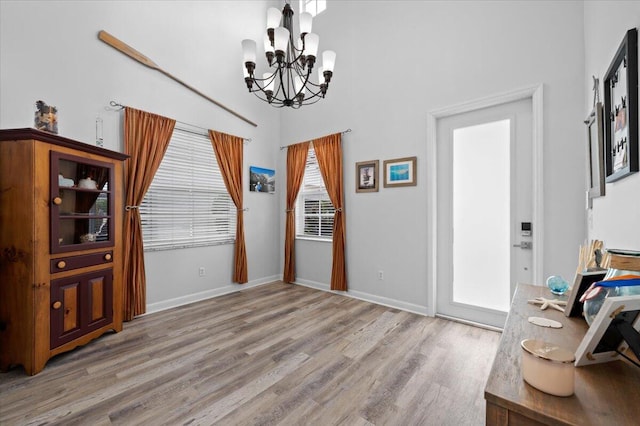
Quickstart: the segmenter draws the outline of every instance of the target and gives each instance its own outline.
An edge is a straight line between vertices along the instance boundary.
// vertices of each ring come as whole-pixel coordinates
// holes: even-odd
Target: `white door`
[[[437,255],[436,314],[500,328],[504,326],[512,295],[518,282],[532,283],[533,243],[533,199],[532,98],[528,98],[440,118],[437,122],[436,150],[437,157]]]

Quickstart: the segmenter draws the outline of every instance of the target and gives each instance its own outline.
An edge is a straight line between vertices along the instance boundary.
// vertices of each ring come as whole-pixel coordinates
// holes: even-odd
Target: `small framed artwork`
[[[259,167],[254,166],[250,166],[250,171],[249,190],[252,192],[275,193],[275,170]]]
[[[581,317],[583,312],[583,303],[579,301],[582,296],[593,283],[600,281],[605,277],[607,270],[602,270],[576,273],[573,285],[569,294],[564,313],[566,317]]]
[[[384,187],[417,186],[417,181],[416,177],[417,171],[416,167],[417,157],[407,157],[405,158],[401,158],[384,161]]]
[[[576,350],[575,366],[581,366],[617,360],[630,346],[636,356],[640,356],[640,295],[621,296],[606,298],[584,337]]]
[[[623,178],[639,170],[638,133],[638,89],[637,30],[633,28],[627,32],[606,74],[604,82],[605,101],[604,110],[604,118],[606,182],[613,182]]]
[[[598,102],[589,116],[585,121],[587,128],[588,170],[588,207],[591,208],[591,199],[605,195],[604,148],[603,121],[603,108],[602,103]]]
[[[373,160],[356,163],[356,192],[378,192],[379,186],[379,160]]]

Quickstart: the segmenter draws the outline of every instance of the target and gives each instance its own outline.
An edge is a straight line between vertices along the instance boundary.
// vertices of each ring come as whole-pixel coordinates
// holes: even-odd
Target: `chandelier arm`
[[[282,94],[284,98],[284,101],[290,101],[289,97],[288,96],[288,92],[285,88],[284,78],[283,77],[284,73],[281,68],[277,71],[278,73],[280,84],[278,90],[278,92],[282,91]]]
[[[277,86],[277,88],[271,96],[272,100],[274,100],[282,102],[288,99],[287,94],[284,89],[284,86],[282,78],[282,67],[277,67],[269,77],[260,79],[258,78],[254,79],[264,84],[262,88],[258,83],[257,85],[260,91],[264,93],[267,98],[267,92],[266,87],[274,81],[274,80],[279,78],[280,84],[278,85],[274,84],[274,87]],[[282,95],[282,98],[278,97]]]
[[[280,107],[284,106],[290,101],[299,96],[302,90],[295,92],[294,96],[289,96],[285,90],[291,84],[285,84],[286,79],[282,76],[286,71],[286,67],[284,73],[282,68],[278,68],[269,78],[254,78],[254,82],[257,89],[250,90],[251,93],[255,93],[258,97],[276,106],[280,104]],[[311,72],[305,72],[303,68],[299,66],[292,66],[290,74],[294,72],[300,77],[304,78],[303,87],[307,89],[302,105],[309,105],[317,102],[325,97],[321,89],[321,85],[315,84],[310,80]],[[267,97],[267,91],[263,88],[268,85],[263,83],[276,78],[279,78],[280,83],[275,93],[271,94],[271,102]],[[258,93],[261,93],[265,96],[258,96]],[[319,90],[312,90],[316,88]],[[312,100],[314,102],[308,102]]]
[[[302,106],[311,105],[316,103],[322,99],[324,99],[320,96],[313,96],[315,97],[307,98],[306,98],[300,106]],[[309,102],[308,100],[314,100]]]
[[[312,81],[313,80],[309,79],[307,81],[308,85],[312,86],[319,89],[321,88],[321,84],[317,84]]]
[[[286,99],[286,94],[284,91],[282,84],[280,84],[277,89],[273,96],[277,101],[282,102]],[[277,78],[274,74],[274,79]]]
[[[314,84],[310,80],[311,73],[311,69],[307,68],[305,72],[305,67],[299,65],[299,64],[295,63],[292,67],[298,77],[302,79],[302,85],[300,89],[295,91],[295,95],[292,99],[298,97],[302,93],[303,89],[308,88],[308,83]]]
[[[265,91],[263,87],[261,87],[258,81],[259,80],[264,80],[262,79],[255,79],[255,77],[253,82],[255,87],[257,87],[257,89],[255,88],[250,89],[250,93],[255,93],[260,92],[265,93]]]
[[[284,107],[286,105],[281,101],[283,100],[272,99],[272,101],[269,101],[266,97],[260,96],[262,92],[258,91],[253,91],[254,95],[259,99],[266,102],[275,107],[280,108]]]
[[[273,74],[270,78],[262,79],[254,78],[254,82],[257,89],[250,90],[250,92],[255,94],[258,98],[272,104],[276,106],[285,101],[283,99],[277,98],[282,89],[280,85],[277,91],[271,95],[271,100],[269,100],[269,96],[264,88],[267,86],[263,84],[263,87],[260,86],[259,82],[265,82],[268,80],[277,78]],[[264,96],[259,96],[260,93]]]
[[[303,104],[307,105],[308,104],[314,103],[324,98],[324,97],[321,92],[311,92],[311,96],[305,97]],[[311,102],[306,102],[311,100],[313,99],[317,99],[315,101]]]
[[[293,38],[292,34],[290,31],[289,40],[289,59],[291,59],[291,64],[295,63],[297,64],[300,58],[304,57],[305,45],[305,41],[304,37],[301,37],[302,43],[302,48],[298,49],[295,44]],[[292,59],[291,56],[295,56]],[[293,52],[293,55],[290,53]]]

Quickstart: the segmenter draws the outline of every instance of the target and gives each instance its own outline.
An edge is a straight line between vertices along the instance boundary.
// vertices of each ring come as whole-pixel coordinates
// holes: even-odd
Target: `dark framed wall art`
[[[356,163],[356,192],[378,192],[379,184],[379,160],[373,160]]]
[[[615,56],[606,73],[604,82],[605,102],[604,118],[605,150],[605,164],[606,182],[613,182],[623,178],[639,170],[638,135],[638,64],[637,29],[628,30]]]

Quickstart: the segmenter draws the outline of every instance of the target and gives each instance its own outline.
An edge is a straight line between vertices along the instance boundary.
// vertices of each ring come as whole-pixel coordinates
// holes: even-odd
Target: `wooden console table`
[[[522,350],[520,344],[522,340],[529,338],[541,339],[575,351],[589,327],[582,318],[566,318],[562,312],[549,308],[542,312],[539,306],[528,304],[527,300],[539,297],[554,298],[546,287],[519,284],[517,288],[485,390],[486,410],[486,424],[491,425],[537,425],[541,424],[564,425],[625,425],[638,424],[640,417],[640,369],[627,361],[619,360],[590,366],[576,367],[575,382],[575,395],[568,397],[557,397],[541,392],[523,381],[521,373]],[[530,315],[556,320],[563,324],[563,328],[555,329],[536,326],[528,322]]]

